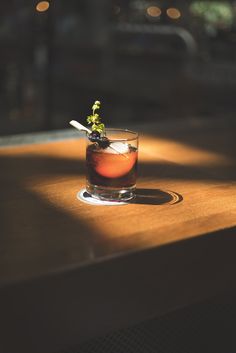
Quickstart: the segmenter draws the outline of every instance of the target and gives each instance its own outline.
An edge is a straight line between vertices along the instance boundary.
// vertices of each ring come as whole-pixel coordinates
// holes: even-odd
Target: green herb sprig
[[[105,129],[105,125],[102,123],[101,122],[101,118],[99,114],[96,111],[100,109],[101,103],[100,101],[95,101],[95,102],[92,107],[92,115],[87,116],[87,123],[92,125],[91,127],[92,131],[95,131],[101,134],[103,134]]]

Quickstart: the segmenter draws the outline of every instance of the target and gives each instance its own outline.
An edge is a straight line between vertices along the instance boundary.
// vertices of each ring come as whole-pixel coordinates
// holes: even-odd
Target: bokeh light
[[[49,2],[47,1],[42,1],[38,2],[36,6],[36,10],[39,12],[44,12],[48,10],[49,8]]]
[[[149,6],[147,9],[147,14],[152,17],[159,17],[161,14],[161,9],[159,7],[155,6]]]
[[[168,17],[170,17],[172,19],[178,19],[182,16],[181,15],[180,11],[176,8],[168,8],[166,12],[167,12]]]

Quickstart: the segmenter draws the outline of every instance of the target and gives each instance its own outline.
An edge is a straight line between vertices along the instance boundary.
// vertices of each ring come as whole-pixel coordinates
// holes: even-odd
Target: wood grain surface
[[[78,191],[85,186],[85,142],[83,138],[78,139],[1,148],[0,153],[1,220],[0,257],[0,269],[1,281],[32,277],[73,265],[80,265],[134,251],[178,241],[236,225],[236,191],[235,130],[227,128],[206,126],[180,127],[174,126],[158,133],[158,126],[147,133],[141,133],[140,139],[138,188],[136,200],[125,206],[93,206],[78,201],[76,197]]]
[[[94,206],[80,202],[75,196],[85,185],[85,142],[83,138],[37,143],[0,148],[0,186],[1,190],[0,217],[1,230],[0,243],[0,299],[1,319],[4,323],[6,331],[0,339],[4,352],[53,352],[78,342],[145,319],[203,299],[235,285],[236,207],[236,194],[235,123],[193,121],[189,123],[178,123],[136,127],[140,134],[139,167],[136,199],[128,205],[118,206]],[[30,341],[26,338],[29,333],[33,337]],[[21,318],[21,326],[18,322],[16,317]],[[15,341],[7,338],[15,336]]]

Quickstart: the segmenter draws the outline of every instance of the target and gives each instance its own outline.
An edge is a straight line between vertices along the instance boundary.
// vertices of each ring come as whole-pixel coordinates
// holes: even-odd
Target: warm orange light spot
[[[147,14],[152,17],[159,17],[161,14],[161,9],[159,7],[155,6],[151,6],[147,8]]]
[[[166,12],[167,12],[168,17],[170,17],[172,19],[177,19],[181,17],[181,15],[180,11],[176,8],[168,8]]]
[[[161,160],[164,163],[177,163],[181,165],[192,166],[198,166],[202,167],[207,166],[234,166],[234,160],[229,156],[211,151],[205,150],[201,148],[192,146],[192,145],[185,143],[176,141],[172,139],[163,138],[157,137],[153,137],[149,135],[144,136],[140,137],[140,148],[139,152],[140,160],[142,160],[142,163],[157,162]]]
[[[49,2],[47,1],[40,1],[36,6],[36,10],[39,12],[44,12],[48,10],[49,6]]]
[[[129,172],[133,167],[137,159],[137,152],[133,152],[125,154],[103,153],[99,153],[99,152],[93,154],[93,161],[95,165],[95,169],[97,173],[105,177],[110,178],[118,178],[123,176]],[[117,168],[117,165],[119,165],[119,168]]]

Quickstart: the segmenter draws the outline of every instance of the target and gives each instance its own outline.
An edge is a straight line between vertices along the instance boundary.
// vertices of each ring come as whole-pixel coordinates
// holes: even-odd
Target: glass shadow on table
[[[137,188],[136,191],[136,196],[131,202],[131,203],[138,204],[157,205],[170,204],[176,204],[182,201],[183,199],[182,195],[179,194],[179,193],[168,190],[155,189],[149,188]]]

